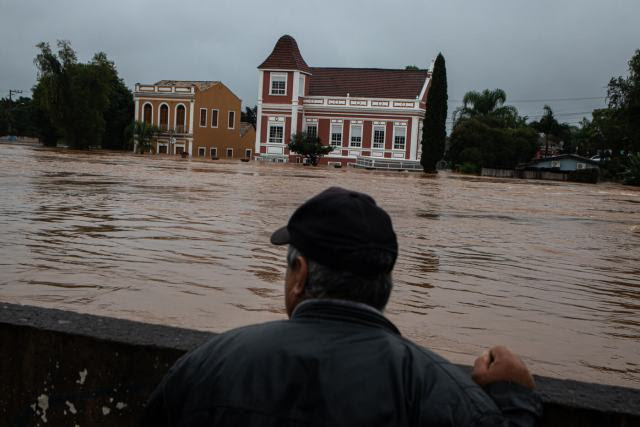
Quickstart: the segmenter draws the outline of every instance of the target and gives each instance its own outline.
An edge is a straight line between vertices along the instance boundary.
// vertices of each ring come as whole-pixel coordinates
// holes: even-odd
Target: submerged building
[[[304,132],[318,136],[324,145],[330,145],[335,148],[320,161],[347,163],[355,162],[357,158],[419,160],[422,120],[425,112],[431,72],[425,69],[412,70],[400,69],[309,67],[302,56],[295,40],[290,35],[284,35],[277,42],[272,52],[258,67],[258,80],[257,123],[255,150],[257,159],[280,162],[302,162],[301,156],[289,152],[287,145],[292,134]]]
[[[254,144],[245,137],[246,129],[240,124],[241,101],[227,86],[218,81],[191,81],[164,80],[151,84],[136,84],[134,93],[135,109],[135,120],[145,122],[159,127],[161,131],[151,150],[158,154],[179,154],[186,153],[190,156],[215,159],[251,158]]]

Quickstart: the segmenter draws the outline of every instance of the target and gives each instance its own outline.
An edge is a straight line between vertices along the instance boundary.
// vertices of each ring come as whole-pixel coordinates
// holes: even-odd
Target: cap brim
[[[274,232],[271,236],[270,240],[272,244],[277,245],[281,245],[289,243],[290,239],[290,236],[286,226],[284,226]]]

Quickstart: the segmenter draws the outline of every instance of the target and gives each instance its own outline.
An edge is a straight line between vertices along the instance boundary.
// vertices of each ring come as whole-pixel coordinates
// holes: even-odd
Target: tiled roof
[[[309,96],[338,96],[367,97],[413,99],[420,95],[421,90],[429,74],[427,70],[382,69],[372,68],[341,68],[311,67],[312,76],[310,80]]]
[[[277,42],[272,52],[263,63],[259,65],[258,69],[275,69],[298,70],[309,73],[310,69],[302,57],[297,44],[294,38],[288,35],[283,35]]]
[[[166,80],[162,80],[155,83],[155,85],[166,86],[188,87],[195,86],[200,90],[205,90],[219,83],[219,81],[200,81]]]

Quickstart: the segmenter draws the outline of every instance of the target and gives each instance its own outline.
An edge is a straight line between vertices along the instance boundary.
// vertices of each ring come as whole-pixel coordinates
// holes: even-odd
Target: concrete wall
[[[178,357],[206,340],[212,334],[196,331],[55,310],[9,304],[0,304],[0,426],[27,426],[44,425],[85,426],[92,425],[121,426],[136,425],[147,398],[167,370]],[[640,426],[640,390],[536,377],[539,392],[545,403],[544,426]]]

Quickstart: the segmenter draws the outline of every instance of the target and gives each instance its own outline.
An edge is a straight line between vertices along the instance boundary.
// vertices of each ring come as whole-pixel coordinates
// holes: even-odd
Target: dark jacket
[[[298,305],[291,319],[244,327],[220,334],[176,362],[151,396],[143,424],[151,426],[435,426],[534,425],[541,414],[541,402],[535,393],[515,384],[495,383],[486,393],[465,373],[436,354],[402,337],[396,327],[376,310],[365,305],[333,300],[310,300]]]

